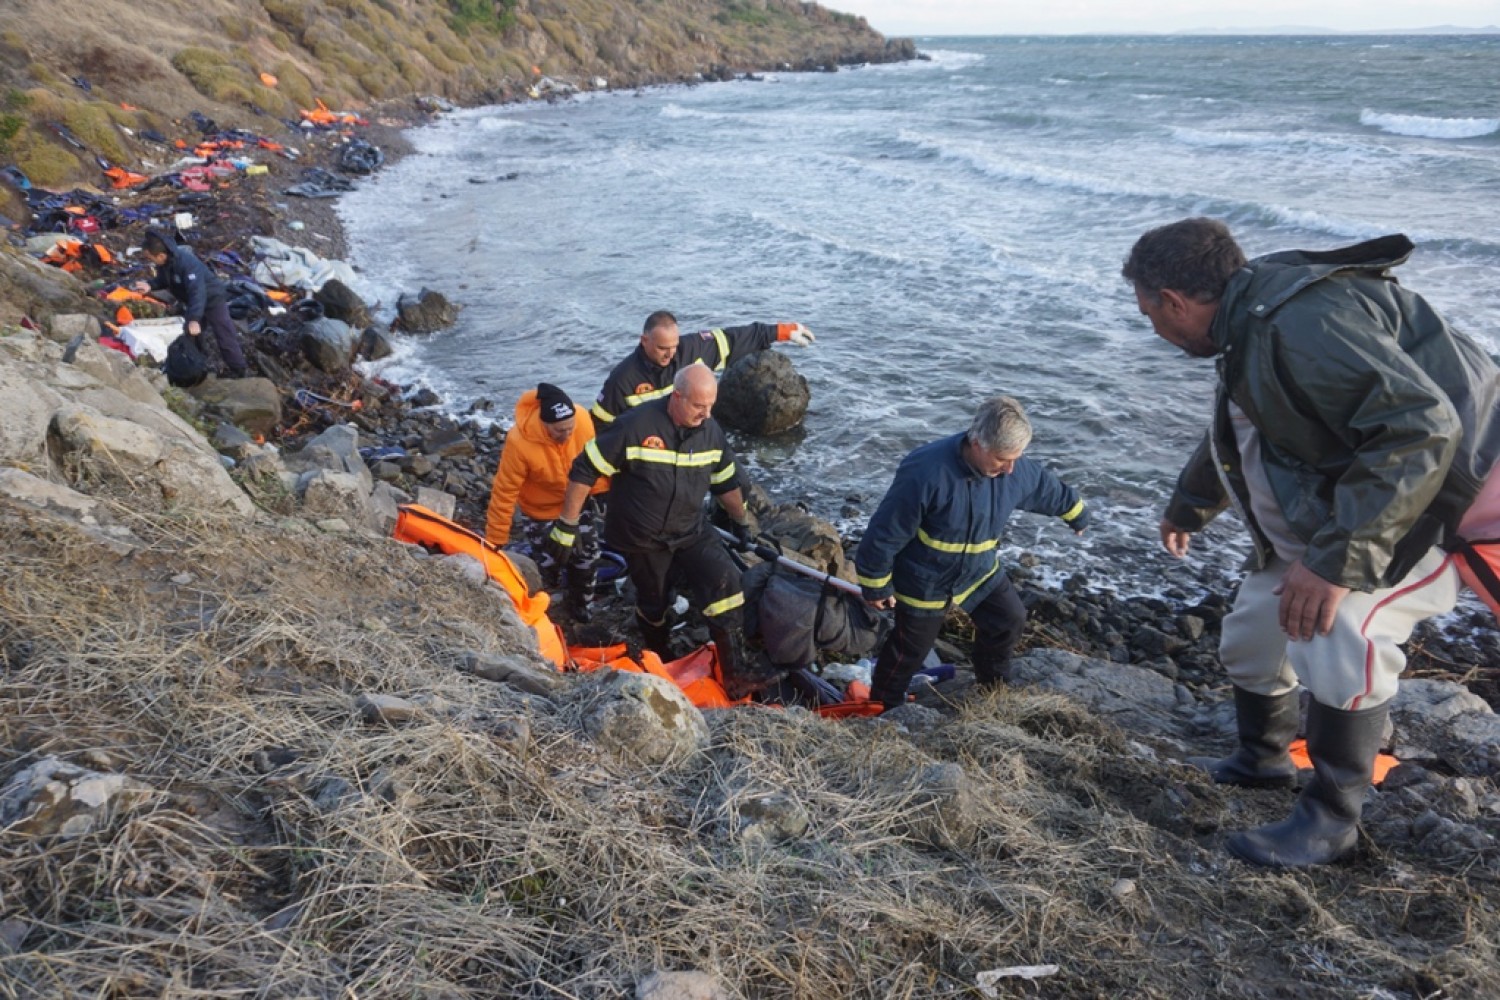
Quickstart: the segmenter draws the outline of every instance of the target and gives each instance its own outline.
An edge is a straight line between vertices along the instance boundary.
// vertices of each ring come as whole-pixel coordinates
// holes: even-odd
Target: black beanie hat
[[[540,419],[547,424],[556,423],[574,416],[575,408],[571,400],[563,390],[549,383],[539,383],[536,390],[540,408]]]

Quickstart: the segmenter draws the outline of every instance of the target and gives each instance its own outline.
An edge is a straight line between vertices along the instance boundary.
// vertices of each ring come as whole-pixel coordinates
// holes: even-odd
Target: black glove
[[[1065,517],[1063,522],[1077,534],[1081,534],[1091,525],[1091,508],[1080,505],[1078,512],[1070,519]]]
[[[744,552],[751,551],[755,546],[754,536],[748,522],[731,522],[731,531],[734,536],[734,547],[737,551]]]
[[[571,522],[559,517],[553,523],[543,545],[543,554],[551,566],[560,568],[566,564],[577,536],[578,526],[577,522]]]

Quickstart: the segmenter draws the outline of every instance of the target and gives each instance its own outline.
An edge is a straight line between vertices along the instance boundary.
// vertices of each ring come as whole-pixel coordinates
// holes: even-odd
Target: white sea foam
[[[673,119],[690,119],[720,121],[729,119],[730,115],[684,107],[675,103],[668,103],[663,106],[660,113],[662,118]]]
[[[1383,113],[1364,108],[1359,116],[1361,124],[1378,128],[1388,133],[1407,136],[1446,139],[1476,138],[1500,132],[1500,118],[1447,118]]]
[[[506,129],[525,127],[527,123],[506,117],[488,116],[478,119],[476,124],[479,129],[485,131],[494,131]]]

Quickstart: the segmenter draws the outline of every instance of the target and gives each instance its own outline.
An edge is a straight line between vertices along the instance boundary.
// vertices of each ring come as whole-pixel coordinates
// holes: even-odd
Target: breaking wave
[[[1446,139],[1476,138],[1500,132],[1500,118],[1447,118],[1381,113],[1364,108],[1359,116],[1361,124],[1378,128],[1388,133],[1406,136]]]

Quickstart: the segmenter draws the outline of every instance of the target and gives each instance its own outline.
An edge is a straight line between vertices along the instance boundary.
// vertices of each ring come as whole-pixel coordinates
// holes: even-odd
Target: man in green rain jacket
[[[1223,223],[1199,217],[1150,230],[1137,241],[1122,271],[1157,334],[1194,357],[1217,359],[1218,385],[1213,424],[1183,470],[1160,526],[1162,542],[1173,555],[1185,556],[1191,536],[1230,505],[1241,514],[1255,543],[1246,578],[1222,632],[1221,659],[1234,686],[1240,746],[1224,760],[1198,760],[1219,782],[1258,786],[1292,785],[1297,774],[1286,748],[1298,729],[1298,683],[1312,693],[1306,739],[1315,770],[1287,820],[1230,836],[1228,849],[1254,864],[1301,866],[1331,862],[1354,846],[1361,808],[1405,657],[1399,647],[1419,620],[1452,610],[1460,584],[1452,558],[1442,549],[1500,457],[1500,375],[1493,360],[1390,274],[1415,248],[1400,234],[1332,251],[1285,251],[1247,261]]]

